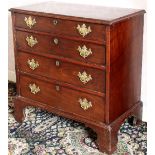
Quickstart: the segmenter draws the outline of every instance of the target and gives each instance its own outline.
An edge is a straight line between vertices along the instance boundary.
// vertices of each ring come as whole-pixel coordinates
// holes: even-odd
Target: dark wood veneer
[[[55,84],[50,83],[33,78],[26,76],[21,76],[20,78],[21,92],[21,96],[32,99],[33,100],[41,102],[61,110],[61,109],[69,113],[76,113],[86,118],[91,120],[95,120],[100,122],[104,122],[104,98],[92,95],[71,89]],[[86,98],[90,101],[92,102],[92,108],[89,109],[85,111],[80,107],[80,103],[77,101],[81,98]],[[38,87],[39,85],[40,90],[41,91],[36,94],[33,94],[31,93],[29,88],[29,84],[33,84],[34,82]],[[56,87],[59,87],[59,90],[56,90]],[[69,109],[68,107],[69,105]]]
[[[69,36],[72,37],[81,38],[85,39],[85,38],[89,40],[93,40],[97,41],[102,42],[105,40],[105,27],[104,25],[88,23],[85,22],[85,23],[87,27],[90,26],[92,31],[93,32],[89,34],[84,38],[79,34],[77,29],[77,25],[82,25],[83,23],[84,22],[79,22],[67,20],[63,20],[58,18],[51,18],[35,16],[32,16],[32,18],[35,18],[37,23],[34,27],[30,28],[33,30],[45,32],[52,33],[56,34]],[[23,14],[16,14],[15,22],[15,26],[17,27],[21,27],[26,29],[30,29],[25,25],[24,18],[27,17],[28,19],[29,15]],[[53,24],[53,20],[57,20],[57,25],[55,25]],[[61,32],[60,30],[61,28]],[[22,19],[24,20],[21,20]]]
[[[53,36],[41,35],[33,33],[24,32],[20,31],[16,31],[16,35],[17,39],[16,41],[17,45],[17,48],[33,52],[42,53],[46,53],[48,54],[60,56],[87,63],[87,62],[94,63],[101,65],[105,65],[105,47],[100,45],[90,43],[81,41],[68,40],[57,36]],[[78,50],[77,50],[80,45],[81,49],[84,45],[87,47],[87,50],[91,49],[92,53],[92,54],[85,58],[81,57]],[[33,47],[32,48],[27,44],[26,39],[27,36],[31,36],[31,35],[37,39],[38,43]],[[54,44],[54,40],[55,38],[58,39],[58,45]]]
[[[70,63],[76,64],[81,66],[85,66],[93,68],[102,70],[106,70],[106,66],[104,65],[99,65],[94,63],[86,62],[77,61],[70,58],[58,56],[59,55],[54,55],[46,53],[38,52],[40,53],[36,52],[31,53],[33,52],[32,51],[24,50],[21,48],[19,48],[16,50],[30,54],[32,54],[44,57],[49,58],[60,60]]]
[[[101,42],[97,40],[90,40],[86,38],[82,37],[83,38],[79,38],[72,36],[74,37],[67,36],[69,35],[64,35],[53,33],[43,32],[41,31],[37,31],[29,29],[19,28],[20,27],[15,27],[15,30],[20,31],[28,32],[31,33],[43,35],[50,36],[54,36],[65,39],[70,40],[85,42],[91,43],[99,45],[105,45],[106,43],[106,41],[105,40]]]
[[[72,84],[76,86],[85,88],[90,89],[96,91],[103,92],[101,93],[105,92],[105,72],[101,70],[97,70],[97,69],[80,66],[70,63],[65,62],[58,59],[50,59],[34,55],[35,54],[29,54],[21,52],[19,53],[18,54],[18,67],[21,71],[33,74],[40,75],[47,77],[51,79],[56,79],[59,81],[61,81]],[[85,72],[89,75],[91,75],[92,79],[88,83],[84,84],[81,82],[78,76],[79,71],[81,73]],[[30,69],[27,62],[28,60],[32,60],[33,59],[39,63],[39,67],[34,70]],[[57,62],[59,62],[59,66],[56,65]]]
[[[59,115],[85,123],[85,125],[92,128],[98,135],[97,141],[100,151],[105,151],[110,154],[116,149],[117,137],[117,133],[120,126],[127,117],[133,116],[140,120],[142,116],[142,103],[140,97],[141,79],[143,34],[144,10],[125,9],[101,7],[75,5],[71,5],[71,9],[67,10],[68,5],[59,3],[54,3],[49,3],[34,5],[26,7],[16,8],[11,9],[12,14],[15,58],[17,81],[17,96],[15,100],[15,119],[20,122],[24,119],[23,114],[23,109],[28,105],[42,108]],[[84,24],[91,26],[93,32],[84,37],[80,36],[76,28],[78,24]],[[77,47],[85,45],[92,49],[93,54],[84,59],[78,54]],[[82,72],[85,71],[92,76],[93,80],[84,85],[80,81],[77,76],[78,71]],[[79,98],[86,98],[92,102],[92,107],[87,110],[82,109],[78,101]],[[38,44],[31,48],[27,46],[25,38],[28,35],[32,35],[38,39]],[[24,22],[24,18],[31,16],[37,20],[35,27],[28,28]],[[27,60],[33,58],[39,62],[39,67],[33,71],[28,67]],[[34,95],[30,91],[28,87],[29,83],[34,83],[39,86],[41,91]],[[52,42],[55,37],[59,39],[59,44],[55,46]],[[58,24],[53,26],[53,19],[57,20]],[[56,66],[55,62],[60,60],[60,66]],[[56,90],[55,86],[59,86],[60,90]],[[57,4],[60,9],[54,9]],[[47,5],[52,7],[46,9]]]
[[[37,4],[21,7],[15,8],[11,8],[10,11],[16,13],[24,14],[47,17],[62,19],[73,21],[77,21],[95,23],[100,24],[111,25],[116,23],[138,15],[143,15],[145,12],[145,10],[136,9],[126,8],[121,8],[109,7],[89,5],[73,4],[64,3],[54,2],[48,2],[44,3]]]
[[[138,101],[140,101],[141,83],[141,74],[142,58],[143,36],[143,16],[137,16],[135,17],[134,17],[129,20],[123,21],[112,26],[110,32],[111,39],[110,46],[111,44],[110,51],[110,71],[112,76],[110,78],[110,91],[109,112],[109,119],[108,121],[109,123],[113,121],[118,117],[124,112],[131,107]],[[115,109],[117,108],[118,110]]]

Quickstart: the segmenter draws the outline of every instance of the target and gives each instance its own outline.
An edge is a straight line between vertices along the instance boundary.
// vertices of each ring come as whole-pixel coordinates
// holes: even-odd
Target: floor
[[[8,95],[9,99],[9,118],[8,116],[9,121],[8,125],[9,131],[8,136],[9,134],[8,146],[10,154],[15,155],[107,155],[98,151],[98,148],[95,142],[96,134],[90,129],[85,127],[84,124],[73,121],[42,110],[38,108],[28,107],[25,110],[26,117],[22,124],[16,122],[13,116],[13,100],[16,94],[16,90],[15,83],[10,82],[8,83],[9,89]],[[118,140],[117,151],[112,155],[143,155],[147,154],[147,122],[142,122],[141,124],[133,126],[129,124],[127,120],[122,125],[118,134]]]

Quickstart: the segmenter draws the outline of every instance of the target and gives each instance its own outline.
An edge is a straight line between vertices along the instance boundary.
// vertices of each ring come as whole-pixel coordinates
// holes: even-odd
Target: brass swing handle
[[[79,45],[77,49],[79,52],[80,56],[84,58],[85,59],[86,58],[93,53],[90,47],[89,50],[85,45],[81,47]]]
[[[84,24],[81,25],[81,27],[78,23],[77,28],[77,29],[80,35],[82,35],[84,37],[93,31],[91,29],[89,25],[87,29],[87,26]]]
[[[31,35],[32,36],[27,36],[26,39],[28,46],[32,47],[38,43],[37,39],[35,38]]]
[[[92,76],[87,74],[85,70],[84,72],[81,73],[80,71],[77,76],[78,76],[80,81],[84,84],[85,84],[92,80]]]
[[[30,69],[34,70],[39,67],[39,65],[38,61],[36,61],[33,59],[29,60],[31,59],[28,59],[27,64],[28,64]]]
[[[92,107],[92,105],[91,101],[88,101],[85,97],[84,99],[80,98],[79,97],[79,101],[77,102],[79,102],[81,107],[83,110],[87,110]]]
[[[26,16],[24,20],[27,26],[31,29],[36,23],[36,21],[34,17],[33,19],[30,15],[28,18]]]
[[[29,84],[29,88],[32,94],[37,94],[40,90],[39,86],[37,86],[37,85],[33,83],[34,84]]]

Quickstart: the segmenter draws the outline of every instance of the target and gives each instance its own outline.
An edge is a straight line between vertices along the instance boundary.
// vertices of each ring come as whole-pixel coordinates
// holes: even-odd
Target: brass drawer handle
[[[39,86],[36,86],[36,84],[29,84],[29,87],[32,94],[37,94],[40,90]]]
[[[79,51],[81,57],[85,58],[84,59],[90,55],[92,54],[91,48],[87,49],[87,47],[85,45],[81,47],[79,45],[77,50]]]
[[[26,38],[27,44],[31,47],[32,47],[38,43],[37,39],[35,38],[31,35],[32,36],[27,36]]]
[[[27,18],[26,16],[24,20],[27,26],[31,29],[36,23],[35,17],[33,20],[31,16],[30,16]]]
[[[89,102],[86,98],[82,99],[80,97],[79,101],[80,105],[83,110],[87,110],[92,107],[92,104],[90,100]]]
[[[88,28],[87,28],[85,24],[82,24],[81,27],[78,23],[77,29],[80,35],[82,35],[84,37],[90,33],[91,32],[93,31],[91,29],[89,25]]]
[[[38,61],[36,61],[33,59],[30,60],[29,58],[27,62],[28,64],[30,69],[34,70],[39,67],[39,65]]]
[[[58,21],[55,19],[54,18],[53,23],[55,26],[58,24]]]
[[[57,38],[54,38],[53,42],[55,42],[53,43],[57,45],[59,41]]]
[[[77,76],[79,77],[80,81],[84,84],[88,83],[91,79],[92,81],[92,79],[91,75],[89,75],[84,71],[83,73],[79,72]]]

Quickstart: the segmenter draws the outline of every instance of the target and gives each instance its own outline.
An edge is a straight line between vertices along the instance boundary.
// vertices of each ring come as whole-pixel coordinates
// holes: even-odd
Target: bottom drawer
[[[47,82],[33,78],[28,76],[20,75],[20,84],[21,96],[37,101],[44,103],[48,105],[64,111],[69,113],[73,113],[81,116],[90,120],[101,121],[99,122],[104,122],[104,105],[105,99],[102,97],[96,96],[68,88],[63,86],[57,85],[53,83]]]

